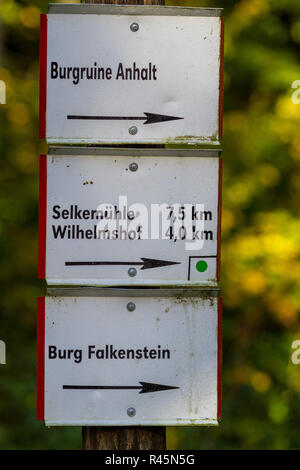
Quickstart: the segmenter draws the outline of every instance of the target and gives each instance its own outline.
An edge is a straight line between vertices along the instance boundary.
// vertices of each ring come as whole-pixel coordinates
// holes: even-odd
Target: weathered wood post
[[[82,446],[84,450],[162,450],[166,449],[166,427],[155,427],[151,426],[147,427],[138,426],[122,427],[92,427],[86,426],[82,428]],[[114,4],[143,5],[163,5],[165,0],[86,0],[85,3],[97,4],[95,3]]]

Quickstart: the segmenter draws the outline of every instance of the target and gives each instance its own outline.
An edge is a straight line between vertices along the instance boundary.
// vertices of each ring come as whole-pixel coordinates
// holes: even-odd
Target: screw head
[[[137,273],[137,272],[136,268],[131,267],[131,268],[128,269],[128,275],[131,277],[135,277]]]
[[[130,171],[134,172],[137,171],[138,167],[138,164],[134,162],[130,164],[129,167]]]
[[[136,414],[136,409],[134,407],[130,407],[127,409],[127,413],[129,417],[134,417]]]
[[[129,302],[127,305],[127,309],[130,313],[131,312],[135,311],[136,307],[136,306],[134,302]]]
[[[128,131],[129,131],[129,134],[134,135],[136,135],[138,131],[137,127],[135,126],[131,126]]]
[[[139,29],[139,24],[135,22],[131,24],[130,27],[131,31],[133,32],[137,32]]]

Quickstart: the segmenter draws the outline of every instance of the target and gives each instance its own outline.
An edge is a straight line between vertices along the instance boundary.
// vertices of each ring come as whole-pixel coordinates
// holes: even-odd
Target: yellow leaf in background
[[[30,119],[29,110],[27,106],[23,103],[19,102],[11,106],[8,113],[9,119],[12,123],[19,126],[23,126],[27,124],[28,123]]]
[[[293,40],[299,43],[300,41],[300,21],[296,21],[291,27],[290,34],[291,32],[291,38],[292,36]]]
[[[272,382],[271,378],[267,373],[261,372],[254,372],[251,376],[251,384],[255,390],[256,390],[261,393],[263,393],[267,392],[270,388],[272,384]]]
[[[291,96],[287,95],[288,96],[282,96],[278,98],[275,109],[276,113],[280,118],[285,120],[288,119],[296,119],[300,121],[300,110],[299,106],[293,103],[292,100]]]
[[[30,6],[22,9],[19,14],[20,20],[22,24],[26,27],[31,29],[39,27],[41,10],[38,8],[34,6]]]
[[[265,164],[266,165],[260,165],[258,168],[258,177],[261,183],[265,186],[271,187],[276,185],[279,182],[280,178],[280,173],[278,169],[274,166]]]
[[[250,271],[252,272],[247,272],[247,273],[244,277],[244,290],[252,294],[256,294],[256,295],[261,293],[265,290],[266,286],[266,280],[264,275],[259,271]]]
[[[234,212],[230,210],[224,209],[222,212],[222,234],[224,235],[234,226],[235,222],[235,216]]]
[[[0,17],[5,24],[7,24],[12,25],[17,23],[18,22],[18,18],[19,6],[14,0],[7,0],[4,2],[3,0],[0,4]]]

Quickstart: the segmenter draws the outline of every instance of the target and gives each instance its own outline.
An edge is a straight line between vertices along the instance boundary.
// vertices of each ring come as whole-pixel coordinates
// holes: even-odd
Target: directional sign
[[[78,5],[55,4],[49,6],[49,14],[41,16],[41,68],[40,111],[40,136],[47,139],[50,144],[67,143],[71,144],[142,143],[201,143],[218,144],[222,134],[223,28],[222,9],[211,9],[153,6]]]
[[[221,306],[215,292],[208,291],[191,293],[191,297],[167,290],[162,293],[134,289],[130,294],[117,292],[112,298],[111,293],[95,293],[96,289],[91,290],[87,297],[74,295],[74,290],[62,289],[68,292],[61,297],[39,298],[38,325],[38,418],[50,425],[217,425],[221,412]]]
[[[51,285],[92,285],[97,286],[124,285],[187,285],[216,286],[219,275],[221,184],[221,162],[218,150],[110,149],[54,148],[48,156],[41,156],[40,177],[40,226],[39,249],[39,278],[45,278]]]

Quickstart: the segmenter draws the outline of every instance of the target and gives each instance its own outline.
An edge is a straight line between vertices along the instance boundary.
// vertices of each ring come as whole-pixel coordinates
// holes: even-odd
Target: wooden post
[[[82,428],[82,446],[84,450],[166,450],[166,428],[161,426],[159,427],[146,426],[98,427],[90,427],[86,426]],[[165,0],[86,0],[85,3],[97,4],[95,3],[110,4],[147,5],[163,5]]]
[[[166,427],[127,426],[117,427],[86,427],[88,426],[82,428],[82,435],[83,449],[86,450],[166,450]]]

